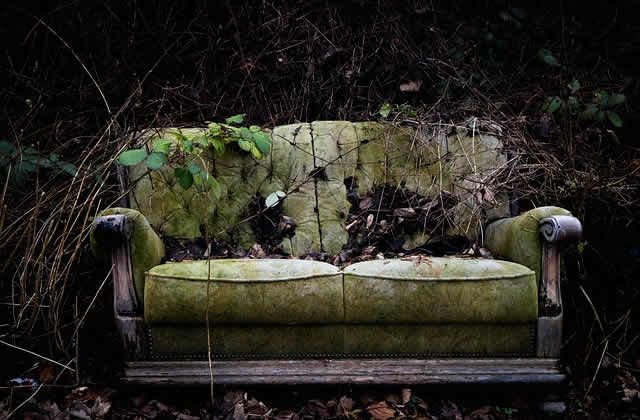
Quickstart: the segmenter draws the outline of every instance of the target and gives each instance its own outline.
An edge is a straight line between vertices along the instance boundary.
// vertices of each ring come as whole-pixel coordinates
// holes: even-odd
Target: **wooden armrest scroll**
[[[580,221],[572,216],[552,216],[540,220],[539,229],[542,239],[542,250],[540,296],[540,317],[538,321],[537,346],[536,352],[538,357],[558,357],[561,351],[562,341],[562,302],[560,284],[561,262],[561,247],[568,243],[577,241],[581,238],[582,228]]]
[[[94,237],[100,245],[111,253],[112,267],[112,274],[114,286],[114,309],[116,317],[116,324],[120,334],[124,348],[129,360],[142,359],[146,353],[146,347],[144,339],[144,327],[141,304],[136,294],[133,275],[130,238],[132,234],[132,226],[126,215],[116,214],[96,218],[94,225]]]

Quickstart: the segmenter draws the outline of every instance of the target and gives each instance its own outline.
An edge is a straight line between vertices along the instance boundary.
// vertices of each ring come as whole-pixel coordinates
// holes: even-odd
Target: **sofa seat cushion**
[[[155,359],[172,358],[194,358],[206,359],[208,350],[212,351],[214,357],[225,358],[258,357],[262,358],[301,357],[373,357],[450,356],[454,357],[475,356],[531,356],[534,352],[534,323],[504,324],[392,324],[382,325],[360,324],[296,325],[212,325],[207,333],[206,325],[149,325],[149,341],[150,356]]]
[[[210,323],[251,324],[300,324],[340,322],[344,321],[342,275],[337,267],[323,262],[285,259],[226,259],[225,260],[187,261],[162,264],[151,269],[146,274],[144,309],[145,321],[149,324],[206,324],[208,310]]]
[[[446,258],[396,259],[366,261],[354,264],[344,269],[345,321],[351,323],[512,323],[535,321],[538,314],[538,298],[535,273],[527,267],[511,262],[488,259],[464,258]]]

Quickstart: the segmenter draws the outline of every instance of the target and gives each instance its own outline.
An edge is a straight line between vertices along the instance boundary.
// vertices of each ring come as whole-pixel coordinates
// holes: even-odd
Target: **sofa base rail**
[[[136,361],[126,363],[122,382],[132,384],[163,385],[209,385],[212,377],[215,385],[279,384],[284,385],[313,384],[486,384],[560,384],[567,379],[558,359],[523,358],[445,359],[373,359],[262,360],[214,360],[210,366],[208,361]]]

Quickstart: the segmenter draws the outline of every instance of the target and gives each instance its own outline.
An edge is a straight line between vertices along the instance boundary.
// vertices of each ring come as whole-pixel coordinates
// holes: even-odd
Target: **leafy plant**
[[[603,90],[599,90],[594,93],[590,102],[586,103],[582,103],[579,93],[581,86],[578,80],[574,79],[567,87],[570,93],[567,97],[563,98],[556,96],[547,98],[542,108],[543,112],[552,114],[559,111],[563,111],[573,115],[577,115],[580,119],[595,121],[601,123],[607,120],[615,127],[623,127],[623,121],[616,109],[627,101],[624,94],[607,92]]]
[[[149,170],[159,170],[169,166],[173,167],[173,172],[180,186],[186,190],[194,186],[203,189],[212,190],[216,196],[220,194],[220,187],[217,181],[209,172],[206,158],[209,154],[222,155],[228,145],[234,144],[242,150],[247,152],[257,159],[261,159],[270,152],[272,143],[270,134],[258,126],[252,125],[248,127],[243,126],[245,114],[238,114],[225,119],[224,123],[209,122],[206,130],[199,134],[190,136],[177,131],[167,133],[175,138],[164,137],[156,139],[152,142],[150,152],[144,148],[132,149],[122,152],[118,158],[118,164],[125,166],[132,166],[144,163]]]
[[[12,182],[19,184],[23,183],[29,176],[35,173],[42,168],[62,172],[74,177],[77,172],[76,166],[70,163],[60,159],[59,155],[55,153],[51,153],[47,155],[42,154],[32,147],[21,148],[20,146],[6,140],[0,140],[0,167],[5,174],[10,175]]]
[[[417,116],[417,112],[416,108],[410,105],[405,103],[401,104],[397,104],[383,103],[378,111],[378,115],[380,115],[383,119],[405,117],[413,118]]]

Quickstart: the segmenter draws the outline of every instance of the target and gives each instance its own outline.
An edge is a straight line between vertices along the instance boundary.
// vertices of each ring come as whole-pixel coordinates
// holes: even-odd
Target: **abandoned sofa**
[[[560,382],[565,378],[559,360],[562,337],[562,302],[560,292],[560,251],[563,244],[578,240],[582,226],[566,209],[542,206],[515,216],[509,195],[493,185],[511,167],[499,134],[462,127],[444,133],[370,122],[326,121],[274,127],[271,154],[260,160],[230,150],[215,162],[215,175],[223,190],[219,199],[182,189],[169,171],[148,173],[142,165],[128,169],[122,191],[128,191],[126,206],[104,210],[93,224],[92,243],[97,255],[111,255],[117,325],[123,341],[126,362],[123,379],[130,382],[167,383],[317,383]],[[341,267],[303,258],[313,252],[338,255],[349,239],[347,221],[353,193],[361,195],[380,187],[408,190],[441,206],[446,192],[449,203],[440,226],[406,234],[404,247],[411,249],[440,234],[463,235],[490,251],[495,259],[463,256],[375,259]],[[173,262],[165,261],[165,241],[197,239],[205,229],[214,237],[247,249],[258,240],[250,220],[249,202],[277,191],[285,191],[280,213],[296,223],[293,232],[277,240],[288,259],[216,259]],[[142,136],[140,143],[171,133],[169,129]],[[180,129],[184,134],[198,129]]]

